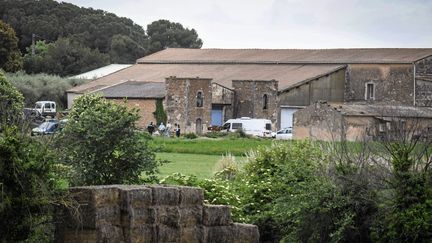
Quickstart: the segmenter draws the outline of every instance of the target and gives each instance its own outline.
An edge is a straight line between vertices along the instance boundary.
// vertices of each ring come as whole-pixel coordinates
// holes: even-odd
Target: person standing
[[[172,126],[170,122],[168,122],[166,126],[165,132],[165,136],[170,137],[171,128]]]
[[[153,124],[153,122],[149,122],[151,123],[147,126],[147,130],[151,136],[152,135],[153,135],[155,128]]]
[[[177,124],[176,131],[176,137],[179,138],[180,136],[180,126],[181,125]]]
[[[161,122],[158,128],[159,131],[161,136],[164,134],[166,128],[163,122]]]

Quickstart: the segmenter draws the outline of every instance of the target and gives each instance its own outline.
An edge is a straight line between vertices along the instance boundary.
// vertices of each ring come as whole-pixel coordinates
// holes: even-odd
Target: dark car
[[[60,121],[52,119],[53,120],[50,120],[46,121],[38,126],[39,127],[33,128],[33,129],[31,133],[32,136],[37,135],[44,135],[53,134],[61,130],[66,122],[67,121]]]

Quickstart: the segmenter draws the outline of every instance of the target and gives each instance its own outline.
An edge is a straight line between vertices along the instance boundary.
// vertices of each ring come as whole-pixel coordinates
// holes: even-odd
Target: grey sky
[[[216,0],[212,1],[208,0],[68,0],[64,1],[81,6],[105,10],[130,19],[143,27],[155,20],[162,19],[178,22],[189,28],[194,28],[203,40],[205,48],[337,48],[360,47],[432,47],[432,0]]]

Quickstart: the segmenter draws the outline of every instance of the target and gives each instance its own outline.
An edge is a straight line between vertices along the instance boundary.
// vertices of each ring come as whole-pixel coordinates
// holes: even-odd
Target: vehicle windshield
[[[222,127],[224,130],[227,129],[231,128],[230,127],[230,123],[225,123]]]
[[[36,109],[40,109],[41,108],[41,104],[39,103],[37,103],[35,107]]]
[[[43,122],[43,123],[39,125],[39,129],[44,130],[44,131],[46,130],[50,130],[48,129],[56,123],[48,122]]]

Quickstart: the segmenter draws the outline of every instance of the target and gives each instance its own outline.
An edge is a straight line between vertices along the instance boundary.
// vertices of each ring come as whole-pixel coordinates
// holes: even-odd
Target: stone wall
[[[212,96],[212,84],[211,79],[197,78],[183,78],[171,77],[166,79],[166,110],[169,122],[174,125],[175,123],[180,124],[182,133],[189,132],[200,133],[198,127],[199,127],[198,120],[201,120],[201,132],[206,132],[207,127],[210,125],[211,118]],[[202,107],[197,107],[197,93],[202,92],[203,102]]]
[[[234,107],[234,118],[246,117],[257,118],[270,119],[273,124],[273,128],[277,127],[277,119],[279,111],[278,104],[278,81],[272,80],[268,81],[254,80],[233,80],[232,85],[235,92]],[[267,109],[263,109],[263,95],[267,95],[268,99],[268,104]]]
[[[153,113],[156,109],[156,99],[127,99],[126,102],[126,106],[131,109],[134,108],[139,109],[138,113],[140,117],[140,118],[137,122],[137,127],[145,129],[150,122],[154,122],[152,123],[156,125],[156,120]],[[109,100],[119,104],[123,104],[125,103],[125,99],[109,99]]]
[[[328,141],[339,141],[345,137],[343,126],[343,118],[341,114],[333,109],[330,105],[325,102],[319,101],[303,109],[299,110],[294,113],[293,122],[293,139],[308,139]]]
[[[432,107],[432,57],[427,57],[415,63],[416,73],[416,106],[427,106]]]
[[[365,92],[367,83],[373,83],[375,87],[375,99],[368,102],[390,102],[394,105],[414,105],[414,86],[413,65],[409,64],[350,64],[347,69],[345,92],[345,102],[354,102],[365,101]]]
[[[59,223],[56,228],[56,242],[152,242],[192,242],[236,243],[259,242],[258,226],[232,223],[229,206],[203,205],[203,191],[197,188],[187,187],[139,186],[111,185],[113,186],[95,186],[70,188],[72,196],[79,204],[78,212],[64,209],[59,215]]]

